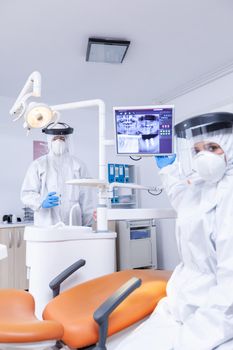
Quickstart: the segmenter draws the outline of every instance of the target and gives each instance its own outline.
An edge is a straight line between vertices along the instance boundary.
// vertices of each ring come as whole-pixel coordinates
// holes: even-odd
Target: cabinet
[[[138,183],[138,170],[135,165],[123,164],[118,164],[108,163],[108,179],[109,183],[115,182],[122,183]],[[130,188],[114,187],[113,190],[113,196],[109,203],[109,207],[117,209],[118,208],[135,208],[139,207],[139,195],[138,190]]]
[[[5,259],[0,261],[0,288],[7,288],[28,289],[28,283],[26,273],[26,243],[24,240],[24,227],[20,226],[10,226],[8,227],[0,228],[0,243],[7,245],[8,257]]]
[[[152,220],[118,221],[116,225],[117,237],[117,260],[118,270],[121,270],[137,268],[157,268],[157,259],[156,236],[156,227],[155,222],[152,218]]]

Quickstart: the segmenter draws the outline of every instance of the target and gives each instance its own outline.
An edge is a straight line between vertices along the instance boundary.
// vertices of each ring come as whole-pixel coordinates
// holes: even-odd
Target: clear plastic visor
[[[74,150],[73,143],[73,139],[72,135],[46,135],[46,139],[48,144],[48,152],[51,153],[52,153],[52,142],[58,140],[59,140],[65,143],[65,153],[73,154],[73,148]]]
[[[208,132],[206,127],[204,125],[203,127],[193,128],[188,129],[184,131],[183,137],[176,137],[176,144],[177,158],[181,175],[186,177],[190,176],[195,173],[193,161],[198,154],[199,153],[204,151],[214,153],[218,155],[225,154],[226,158],[226,161],[232,161],[233,155],[232,145],[233,135],[232,137],[233,130],[232,126],[227,128]]]

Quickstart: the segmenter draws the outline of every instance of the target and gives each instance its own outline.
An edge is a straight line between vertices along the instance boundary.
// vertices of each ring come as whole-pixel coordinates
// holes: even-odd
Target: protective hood
[[[65,123],[60,122],[58,123],[52,123],[42,130],[42,132],[46,134],[46,136],[48,144],[49,156],[57,158],[57,157],[61,157],[70,153],[70,141],[72,137],[73,129],[69,125]],[[56,141],[53,139],[57,137],[55,136],[61,136],[61,137],[64,141],[65,144],[59,145],[59,141]],[[62,148],[62,152],[58,152],[55,150],[59,148]],[[52,142],[57,143],[57,145],[54,144],[54,147],[52,147]]]

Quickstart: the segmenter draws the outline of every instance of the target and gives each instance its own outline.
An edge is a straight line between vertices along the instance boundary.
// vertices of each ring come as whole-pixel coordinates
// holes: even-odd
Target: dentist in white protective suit
[[[73,128],[64,123],[52,123],[42,130],[47,136],[49,153],[33,161],[28,170],[24,179],[21,191],[21,199],[24,204],[34,210],[34,224],[38,226],[46,226],[53,225],[61,221],[67,225],[69,222],[69,212],[73,205],[78,204],[73,213],[73,224],[80,225],[91,226],[93,219],[93,200],[91,188],[68,185],[64,182],[74,178],[85,178],[89,177],[85,165],[70,153],[69,145],[70,143],[70,137],[73,132]]]
[[[167,296],[161,300],[150,317],[117,346],[117,350],[233,350],[233,127],[233,113],[217,112],[198,116],[186,120],[176,125],[175,130],[177,142],[177,159],[173,156],[165,156],[156,158],[163,184],[170,200],[177,213],[177,242],[181,262],[175,269],[167,286]]]

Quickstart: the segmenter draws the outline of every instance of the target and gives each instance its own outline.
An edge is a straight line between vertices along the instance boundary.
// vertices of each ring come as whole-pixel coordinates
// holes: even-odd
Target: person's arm
[[[35,211],[40,209],[41,205],[40,186],[40,182],[39,173],[38,169],[37,162],[33,162],[29,167],[25,176],[21,189],[21,200],[25,206],[29,207],[30,208]]]
[[[211,287],[206,292],[205,304],[201,307],[197,309],[195,313],[188,319],[180,329],[180,332],[175,345],[174,350],[210,350],[214,349],[221,344],[233,338],[233,193],[233,188],[229,188],[223,199],[218,204],[216,211],[216,237],[212,247],[216,249],[216,263],[217,267],[216,276],[216,285]],[[207,273],[205,278],[208,279]]]
[[[186,179],[180,179],[180,176],[178,167],[178,163],[175,156],[167,157],[169,156],[163,156],[161,157],[155,157],[158,168],[160,169],[159,174],[164,188],[174,209],[177,210],[185,190],[189,187],[188,183]]]

